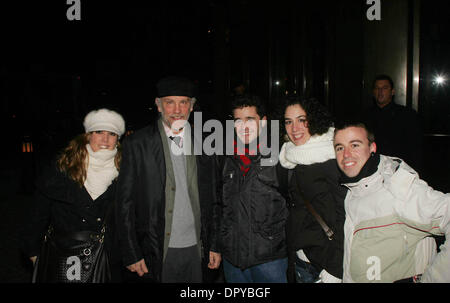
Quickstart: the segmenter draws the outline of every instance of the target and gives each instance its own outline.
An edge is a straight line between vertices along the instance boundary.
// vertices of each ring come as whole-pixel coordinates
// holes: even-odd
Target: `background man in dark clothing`
[[[367,126],[374,133],[376,140],[379,144],[379,152],[385,155],[398,157],[404,160],[413,167],[416,171],[420,172],[422,165],[422,150],[423,132],[418,115],[413,109],[397,104],[393,101],[395,93],[393,80],[388,75],[378,75],[373,82],[373,89],[374,105],[367,110],[363,115],[363,120]]]

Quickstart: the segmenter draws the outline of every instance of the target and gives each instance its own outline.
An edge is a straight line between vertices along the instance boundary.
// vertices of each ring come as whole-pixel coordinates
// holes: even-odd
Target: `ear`
[[[371,153],[374,152],[372,153],[376,153],[377,147],[375,142],[373,142],[372,144],[371,142],[369,149]]]
[[[260,120],[262,128],[263,126],[264,128],[267,124],[267,117],[265,116],[261,119]]]
[[[191,104],[190,108],[190,112],[194,111],[193,110],[194,104],[195,106],[196,98],[194,97],[192,97],[190,102]]]
[[[161,103],[160,99],[161,100],[162,99],[156,98],[155,99],[155,103],[157,107],[159,112],[162,112]]]
[[[395,94],[395,89],[392,89],[391,95],[394,96]]]

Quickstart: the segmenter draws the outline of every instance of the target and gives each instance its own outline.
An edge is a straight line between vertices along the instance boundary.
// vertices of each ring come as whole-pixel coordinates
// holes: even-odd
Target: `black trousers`
[[[168,248],[167,254],[163,265],[162,280],[163,283],[202,283],[202,273],[201,258],[199,254],[197,245],[193,246],[184,248]]]

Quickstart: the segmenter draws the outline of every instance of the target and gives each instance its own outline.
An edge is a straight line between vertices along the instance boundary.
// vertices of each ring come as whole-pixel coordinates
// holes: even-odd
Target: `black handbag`
[[[108,257],[104,247],[104,237],[107,226],[103,226],[100,232],[83,231],[60,235],[53,232],[52,227],[47,231],[41,248],[41,252],[37,259],[34,269],[32,279],[32,283],[101,283],[111,281],[111,275]]]

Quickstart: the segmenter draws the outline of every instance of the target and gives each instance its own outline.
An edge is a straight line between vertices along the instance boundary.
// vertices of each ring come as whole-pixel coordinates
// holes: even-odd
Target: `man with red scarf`
[[[268,145],[260,134],[267,121],[265,109],[259,98],[254,95],[236,96],[232,103],[232,115],[235,123],[234,128],[236,136],[234,143],[234,154],[225,156],[222,160],[222,191],[223,202],[221,226],[221,245],[225,279],[229,283],[268,283],[272,282],[281,283],[286,282],[287,254],[285,236],[285,224],[288,212],[285,198],[281,193],[280,184],[281,166],[274,161],[271,166],[265,165],[264,159],[271,157],[260,152],[260,147]]]

